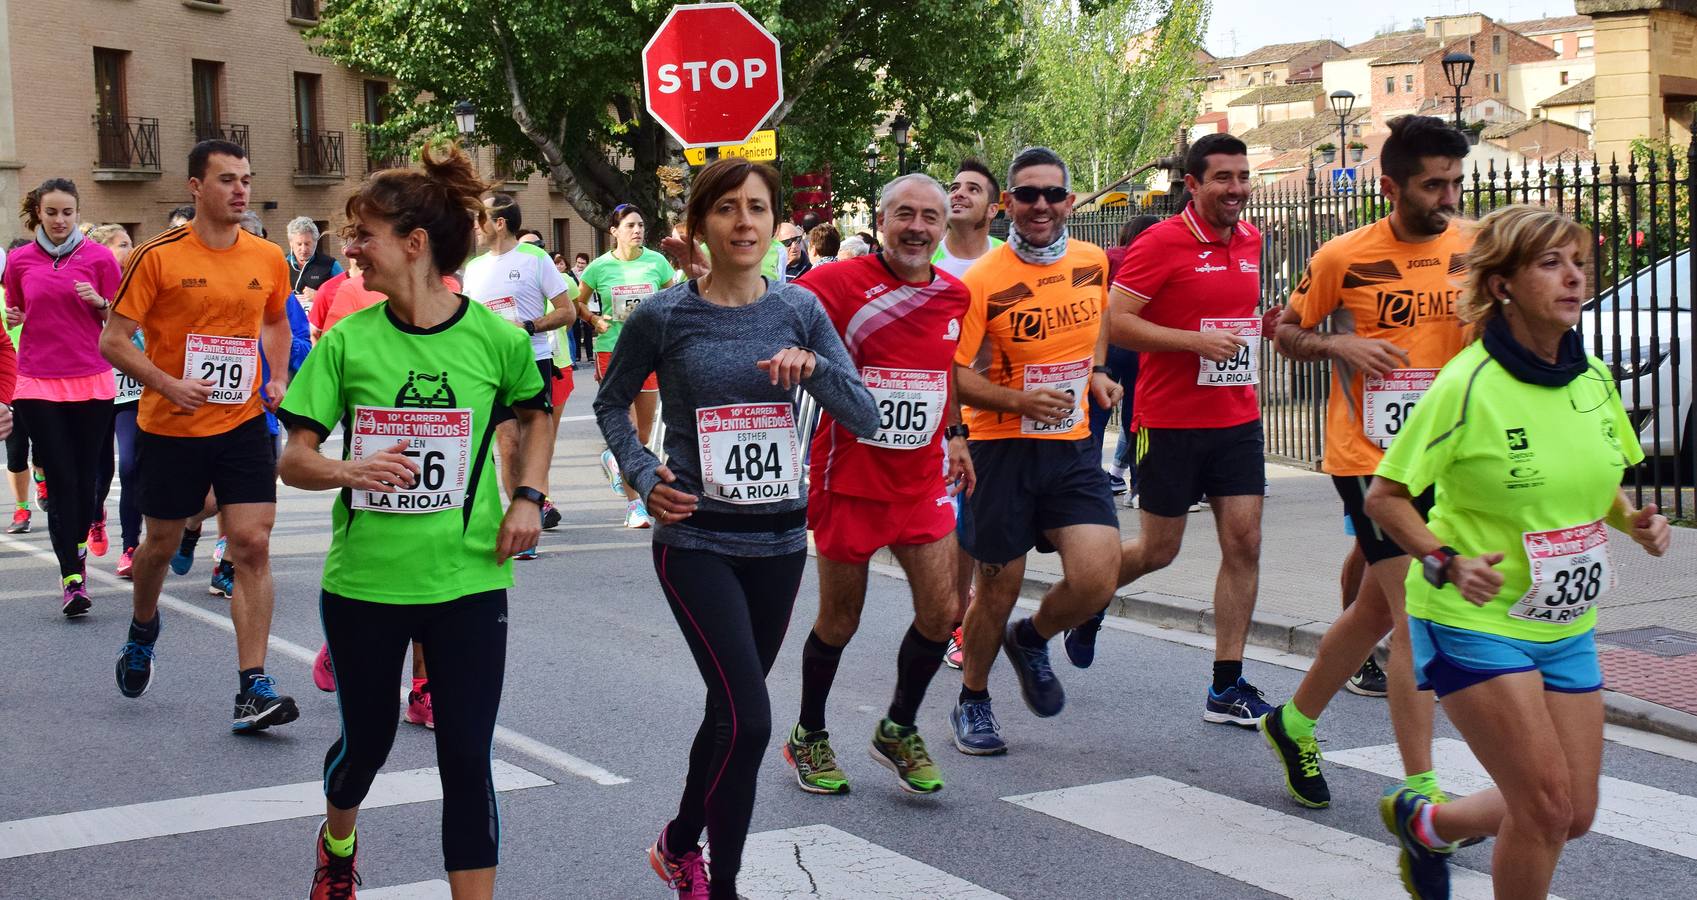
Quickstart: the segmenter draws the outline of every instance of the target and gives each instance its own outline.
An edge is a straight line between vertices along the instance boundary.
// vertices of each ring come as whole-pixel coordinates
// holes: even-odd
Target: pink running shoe
[[[648,855],[651,866],[655,872],[672,890],[677,900],[708,900],[710,895],[708,875],[705,860],[698,846],[676,858],[664,849],[665,829],[649,849]]]
[[[313,680],[316,687],[323,692],[335,692],[336,688],[335,675],[328,650],[327,644],[323,644],[315,658],[312,670]]]
[[[92,524],[87,536],[87,542],[90,552],[96,557],[104,557],[109,550],[109,541],[107,533],[105,516],[103,512],[99,519]]]
[[[427,683],[422,690],[414,690],[409,692],[407,710],[405,716],[407,722],[416,725],[421,725],[428,729],[434,730],[433,706]]]
[[[116,573],[117,577],[125,579],[131,579],[133,571],[133,556],[136,548],[125,548],[121,554],[116,567]]]
[[[947,644],[944,656],[944,662],[950,668],[960,670],[963,665],[962,627],[957,626],[952,632]]]
[[[84,580],[81,576],[74,575],[68,577],[63,584],[62,593],[62,613],[67,618],[78,618],[88,614],[92,604],[85,585]]]

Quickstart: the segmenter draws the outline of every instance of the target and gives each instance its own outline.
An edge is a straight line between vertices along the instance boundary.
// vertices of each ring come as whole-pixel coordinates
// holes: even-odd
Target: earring
[[[1512,297],[1505,291],[1504,291],[1501,298],[1501,303],[1505,306],[1512,304]]]

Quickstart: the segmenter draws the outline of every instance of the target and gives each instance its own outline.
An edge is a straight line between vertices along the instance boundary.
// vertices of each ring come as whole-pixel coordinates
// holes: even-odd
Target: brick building
[[[301,33],[317,20],[318,0],[0,0],[5,35],[0,44],[0,208],[16,211],[20,195],[49,177],[70,177],[80,188],[84,221],[123,223],[138,241],[162,230],[170,208],[188,202],[186,155],[200,137],[223,136],[247,147],[255,174],[251,205],[279,244],[288,219],[304,214],[332,230],[347,196],[367,173],[386,164],[368,153],[357,123],[381,121],[380,99],[390,86],[310,53]],[[545,234],[549,250],[596,251],[601,239],[538,174],[506,185],[521,202],[527,225]],[[497,172],[499,162],[483,152],[478,162],[483,172]],[[22,232],[21,222],[0,233]]]
[[[1376,123],[1382,126],[1390,118],[1409,113],[1453,115],[1453,93],[1444,76],[1440,60],[1449,52],[1466,52],[1476,60],[1470,79],[1463,91],[1463,118],[1511,121],[1528,117],[1527,110],[1515,110],[1507,104],[1510,66],[1554,58],[1554,50],[1513,31],[1481,14],[1426,18],[1424,37],[1414,37],[1397,49],[1374,59],[1370,65],[1371,105]]]
[[[1594,29],[1591,17],[1586,15],[1572,15],[1509,23],[1504,26],[1553,50],[1559,59],[1569,60],[1591,57],[1594,51]]]

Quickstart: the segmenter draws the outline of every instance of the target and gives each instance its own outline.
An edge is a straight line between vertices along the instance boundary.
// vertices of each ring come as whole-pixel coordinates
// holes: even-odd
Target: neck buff
[[[1016,229],[1010,229],[1006,243],[1020,259],[1029,264],[1041,266],[1054,265],[1065,257],[1068,247],[1069,235],[1064,225],[1058,238],[1047,246],[1039,247],[1032,244]]]
[[[56,260],[62,258],[75,250],[85,237],[82,231],[74,227],[63,244],[54,244],[48,236],[43,226],[37,225],[35,239],[37,244],[51,257]]]
[[[1579,335],[1571,330],[1565,332],[1559,344],[1556,363],[1549,363],[1515,339],[1505,318],[1500,313],[1490,320],[1484,330],[1482,340],[1489,355],[1514,377],[1525,383],[1553,387],[1566,386],[1589,368],[1588,361]]]

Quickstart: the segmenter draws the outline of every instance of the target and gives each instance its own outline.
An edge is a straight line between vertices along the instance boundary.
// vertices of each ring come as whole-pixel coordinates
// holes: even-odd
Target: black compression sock
[[[825,707],[844,648],[827,644],[814,631],[810,631],[802,652],[802,678],[799,723],[803,729],[810,732],[825,730]]]
[[[160,634],[161,618],[157,612],[149,623],[140,623],[132,619],[129,629],[129,640],[145,644],[153,644]]]
[[[263,667],[256,667],[239,671],[239,691],[245,691],[250,683],[250,679],[255,676],[262,676],[266,673]]]
[[[948,643],[932,641],[925,637],[911,624],[898,651],[896,685],[888,716],[897,725],[911,727],[929,684],[942,663],[942,657]]]
[[[1035,628],[1031,618],[1027,617],[1015,624],[1015,640],[1023,646],[1032,649],[1042,649],[1047,645],[1047,641],[1039,635]]]
[[[990,700],[990,693],[986,690],[973,690],[963,685],[960,692],[959,697],[960,702],[980,702]]]
[[[1226,660],[1213,662],[1213,692],[1219,694],[1236,685],[1242,674],[1243,668],[1243,660]]]
[[[185,528],[182,536],[180,540],[179,553],[183,555],[192,555],[202,534],[201,529],[189,529]]]

